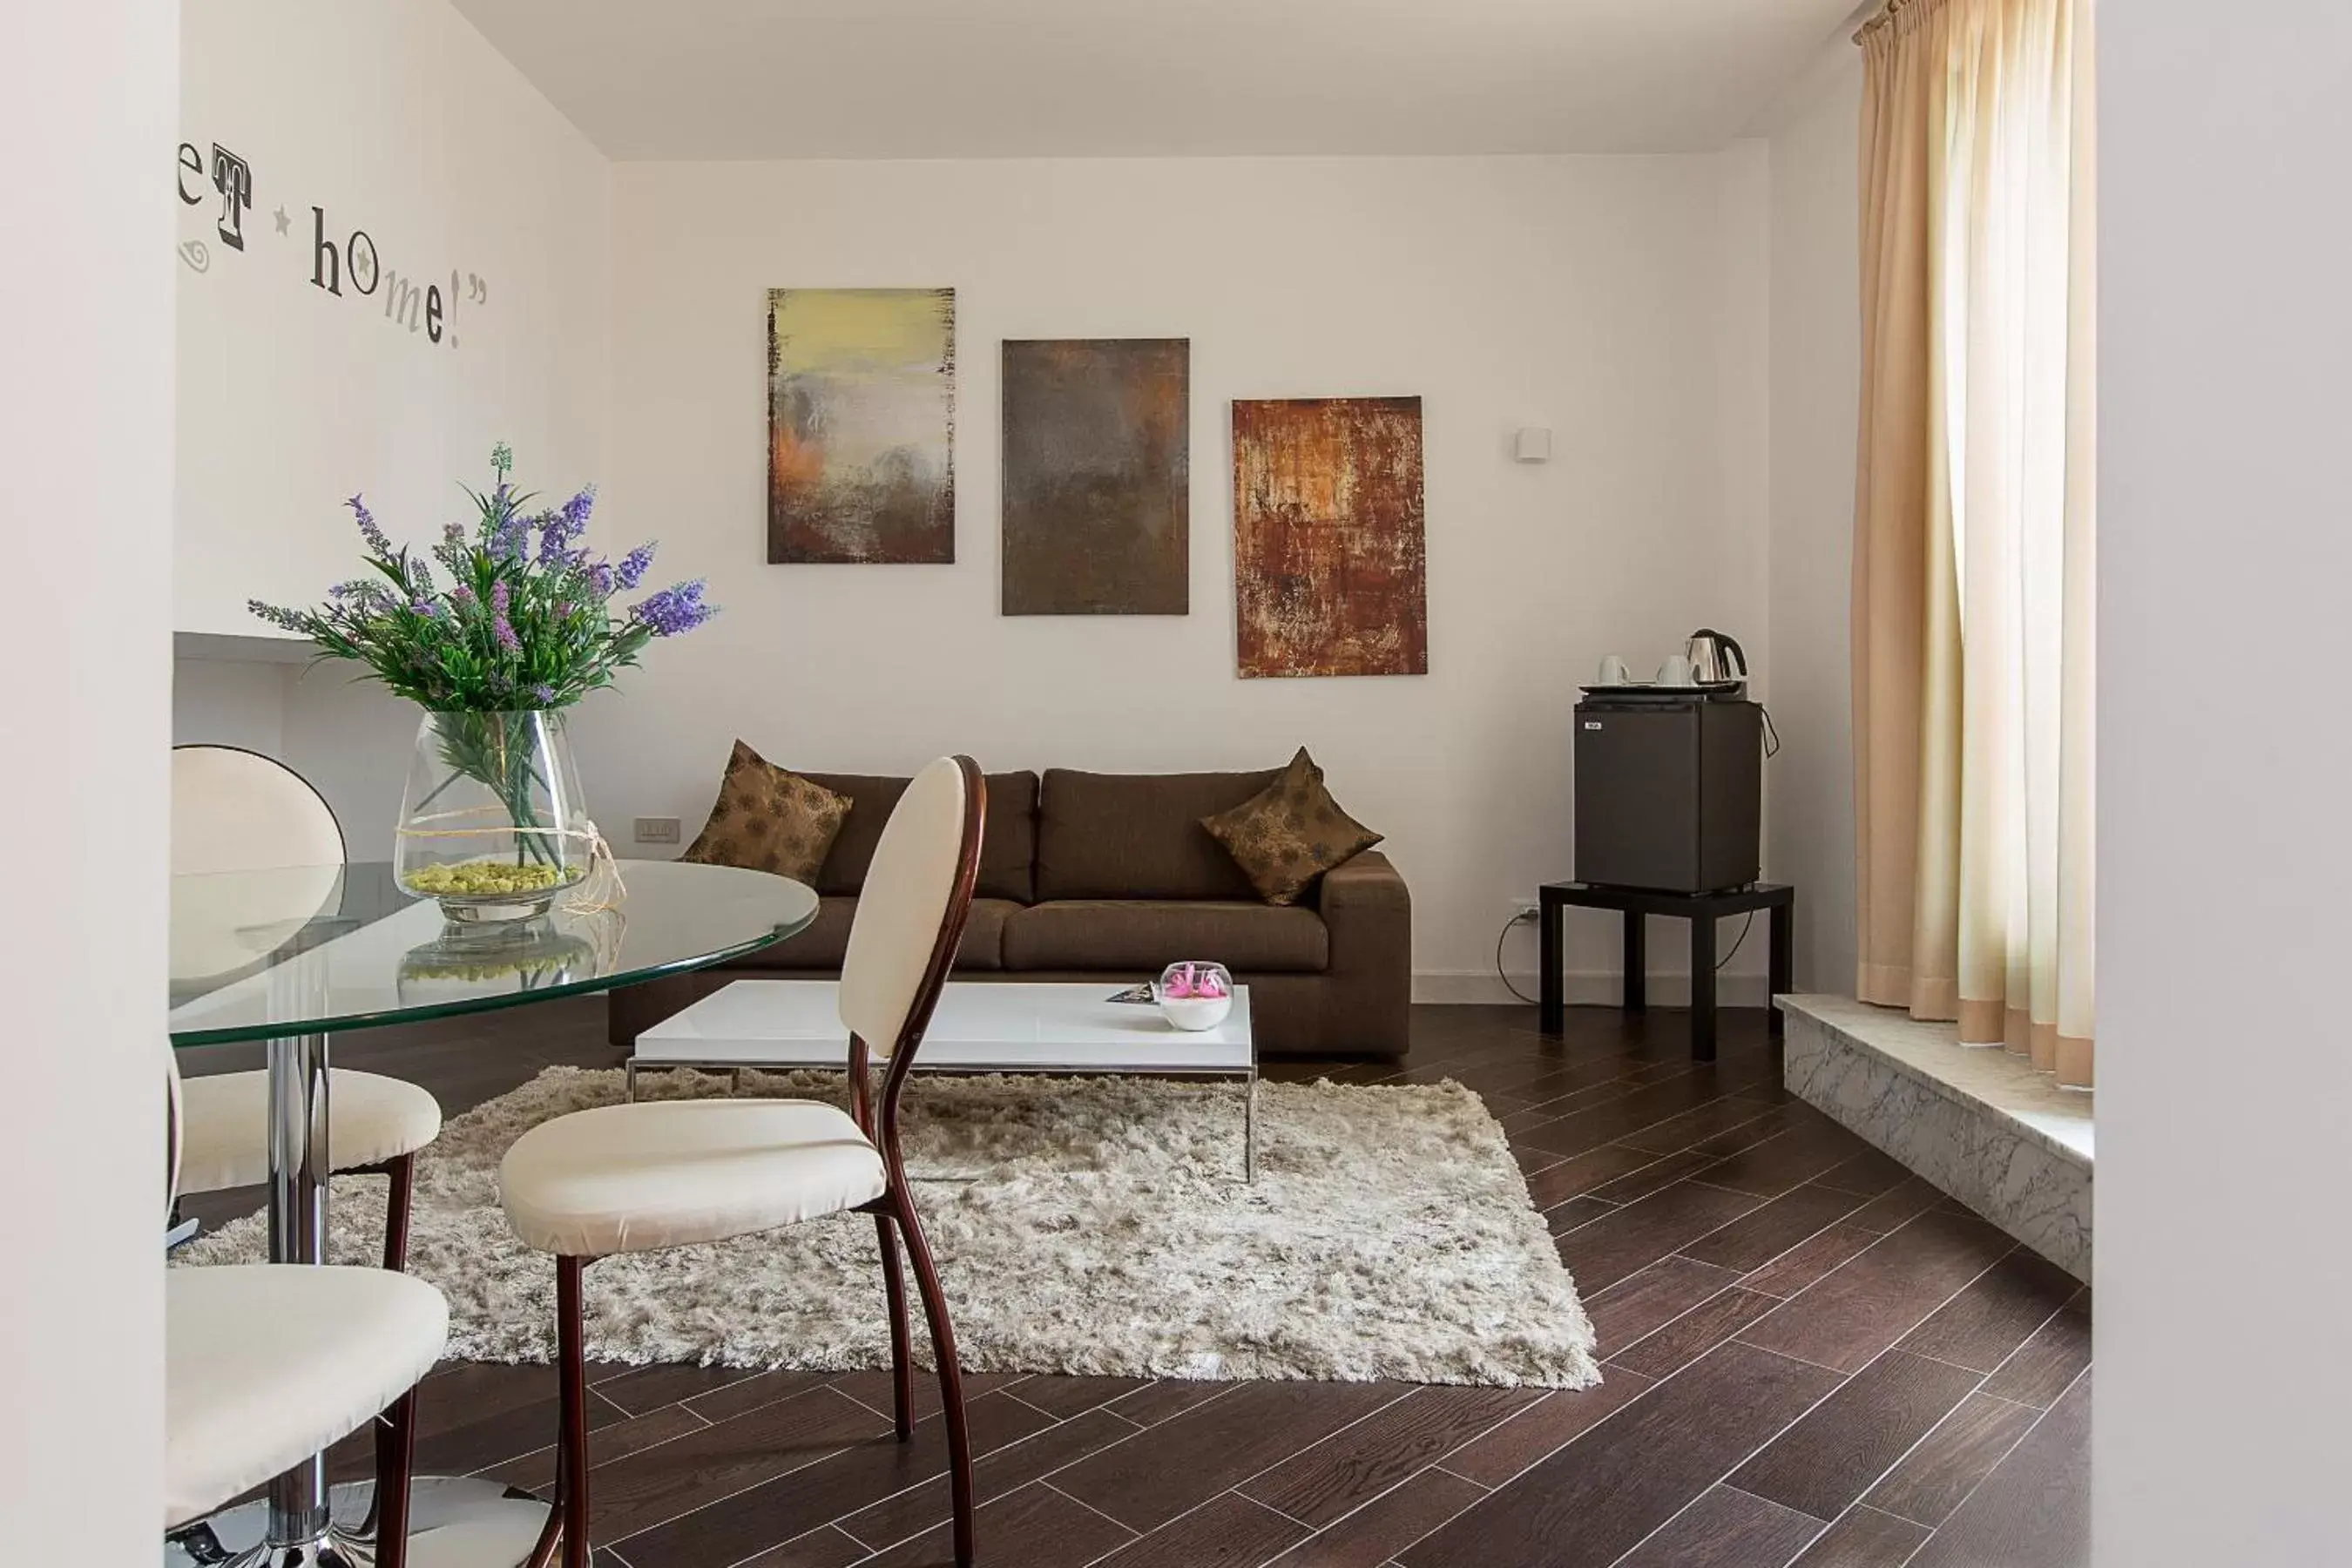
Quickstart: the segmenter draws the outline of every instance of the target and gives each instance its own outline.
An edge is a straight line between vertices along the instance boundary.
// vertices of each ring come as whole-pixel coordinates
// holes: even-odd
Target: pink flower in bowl
[[[1203,1030],[1218,1026],[1231,1012],[1234,998],[1231,973],[1222,964],[1204,961],[1184,961],[1167,966],[1155,990],[1163,1017],[1176,1027],[1188,1030]]]

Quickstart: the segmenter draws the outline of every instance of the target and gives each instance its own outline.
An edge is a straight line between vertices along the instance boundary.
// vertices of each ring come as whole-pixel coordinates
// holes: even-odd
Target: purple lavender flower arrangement
[[[449,523],[427,558],[390,542],[359,495],[348,500],[362,541],[368,575],[334,586],[318,609],[298,610],[252,601],[248,609],[267,622],[311,639],[322,658],[355,660],[388,689],[436,713],[504,712],[567,707],[592,690],[612,685],[618,669],[635,667],[648,642],[693,630],[715,614],[698,580],[660,589],[623,608],[613,604],[616,595],[635,590],[650,568],[656,546],[642,544],[614,562],[594,552],[584,541],[595,490],[585,488],[558,507],[531,511],[532,495],[517,493],[511,482],[512,453],[500,442],[490,454],[496,482],[488,493],[467,491],[480,514],[476,524]]]

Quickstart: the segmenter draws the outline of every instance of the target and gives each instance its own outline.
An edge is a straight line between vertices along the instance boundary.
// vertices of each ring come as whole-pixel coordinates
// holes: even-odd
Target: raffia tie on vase
[[[588,871],[559,903],[567,913],[585,915],[617,910],[627,895],[617,858],[593,819],[583,817],[578,827],[568,832],[587,841],[590,859]]]

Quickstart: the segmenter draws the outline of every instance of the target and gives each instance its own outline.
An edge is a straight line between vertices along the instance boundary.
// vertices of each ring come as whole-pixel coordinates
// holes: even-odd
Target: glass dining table
[[[385,863],[181,875],[172,879],[169,1034],[175,1047],[266,1041],[269,1081],[268,1236],[273,1262],[314,1265],[326,1258],[330,1169],[328,1066],[334,1034],[523,1005],[708,966],[788,938],[815,919],[819,900],[807,886],[763,872],[679,862],[628,861],[618,866],[625,891],[606,909],[552,911],[536,920],[488,929],[447,923],[436,905],[401,892]],[[267,1564],[268,1568],[355,1568],[373,1560],[373,1486],[329,1489],[323,1454],[273,1479],[266,1498],[174,1532],[166,1563]],[[412,1563],[514,1564],[527,1555],[545,1516],[545,1504],[486,1480],[419,1477],[411,1494]]]

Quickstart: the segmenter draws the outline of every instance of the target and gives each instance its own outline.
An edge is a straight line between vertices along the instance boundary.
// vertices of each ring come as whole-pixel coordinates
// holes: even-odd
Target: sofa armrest
[[[1376,916],[1381,912],[1410,918],[1410,893],[1403,879],[1386,855],[1376,849],[1366,850],[1324,874],[1319,884],[1318,909],[1328,923],[1336,927],[1340,920],[1360,916]]]
[[[1328,973],[1334,988],[1326,1034],[1331,1047],[1379,1056],[1402,1057],[1408,1048],[1412,974],[1411,898],[1405,881],[1385,855],[1367,850],[1324,875],[1318,891],[1318,910],[1327,926],[1329,943]]]

